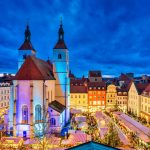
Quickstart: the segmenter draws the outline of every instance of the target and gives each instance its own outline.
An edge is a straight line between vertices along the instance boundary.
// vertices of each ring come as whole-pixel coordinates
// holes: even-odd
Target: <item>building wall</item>
[[[127,108],[128,98],[127,92],[123,92],[119,93],[118,91],[117,100],[117,104],[118,108],[122,110],[123,112],[127,112]]]
[[[107,88],[106,99],[106,107],[110,108],[114,108],[117,103],[117,95],[116,86],[111,84],[110,85],[109,84]]]
[[[88,93],[88,101],[89,111],[96,112],[94,111],[98,111],[105,108],[106,102],[106,92],[105,88],[103,89],[101,89],[97,90],[99,89],[95,90],[97,89],[93,90],[95,89],[90,89],[90,88],[89,86]]]
[[[41,80],[36,80],[31,81],[25,80],[21,80],[19,81],[14,81],[14,97],[13,102],[14,100],[14,107],[13,109],[11,108],[13,111],[13,116],[14,128],[13,126],[14,135],[17,136],[23,137],[23,132],[26,131],[27,133],[27,137],[31,137],[34,136],[34,126],[36,128],[38,127],[37,123],[35,123],[35,106],[37,105],[41,105],[42,109],[41,115],[42,113],[42,119],[45,118],[43,119],[47,118],[47,116],[45,112],[48,112],[46,111],[42,111],[48,109],[48,103],[55,99],[55,80],[49,80],[45,81]],[[28,123],[24,123],[22,120],[22,107],[25,105],[29,106],[28,107]],[[37,129],[35,129],[37,133],[40,130],[38,129]],[[12,119],[13,118],[9,118],[10,122]],[[40,128],[41,125],[39,125],[39,128]],[[43,100],[44,98],[44,102]]]
[[[10,83],[0,83],[0,108],[8,108],[9,107],[10,93]]]
[[[128,95],[128,111],[139,117],[140,115],[140,101],[141,97],[142,96],[138,95],[138,93],[134,84],[133,82],[129,90]]]
[[[102,82],[102,77],[89,77],[90,82]]]
[[[142,95],[141,98],[141,110],[140,114],[141,118],[145,118],[147,122],[149,122],[150,124],[150,96],[146,96]]]
[[[86,93],[70,93],[70,108],[77,109],[79,109],[83,111],[87,111],[88,109],[88,94]]]
[[[70,87],[69,70],[69,59],[68,50],[66,49],[53,49],[53,69],[54,75],[56,79],[55,87],[55,91],[57,91],[55,95],[55,99],[62,104],[66,106],[66,122],[69,121],[70,115]],[[59,55],[61,55],[61,58],[59,58]]]
[[[51,125],[50,123],[50,129],[51,133],[60,133],[62,128],[64,127],[65,123],[65,110],[61,113],[58,112],[51,108],[49,108],[49,112],[50,116],[49,121],[52,117],[53,118],[56,120],[56,124],[55,125]]]

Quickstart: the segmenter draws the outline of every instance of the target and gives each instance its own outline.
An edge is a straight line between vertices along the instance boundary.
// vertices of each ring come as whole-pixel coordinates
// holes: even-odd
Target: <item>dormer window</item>
[[[58,59],[61,59],[62,57],[62,55],[60,54],[58,54]]]

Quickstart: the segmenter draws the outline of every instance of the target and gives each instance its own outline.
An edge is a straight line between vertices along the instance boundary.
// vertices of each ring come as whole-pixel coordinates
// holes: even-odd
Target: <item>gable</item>
[[[14,80],[55,80],[53,73],[51,69],[51,65],[50,67],[49,63],[37,58],[34,56],[28,56],[23,64],[19,70],[14,78]]]

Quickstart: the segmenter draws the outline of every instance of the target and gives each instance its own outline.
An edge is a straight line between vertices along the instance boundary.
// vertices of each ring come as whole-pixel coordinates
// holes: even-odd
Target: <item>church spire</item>
[[[60,20],[60,26],[58,34],[59,35],[58,39],[59,38],[58,40],[64,40],[64,31],[62,25],[62,17]]]
[[[26,28],[24,35],[25,33],[25,41],[31,42],[30,41],[31,33],[29,27],[29,25],[27,25]]]

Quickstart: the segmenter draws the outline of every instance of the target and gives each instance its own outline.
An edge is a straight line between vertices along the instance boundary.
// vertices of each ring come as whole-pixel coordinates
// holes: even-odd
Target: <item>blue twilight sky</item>
[[[37,56],[43,59],[52,58],[52,50],[58,38],[58,31],[61,15],[63,19],[63,25],[65,32],[65,41],[70,53],[70,67],[73,73],[78,76],[87,75],[89,70],[101,70],[103,75],[118,75],[122,72],[133,72],[137,75],[142,74],[150,74],[150,0],[1,0],[0,3],[0,73],[5,72],[16,73],[17,67],[17,61],[18,49],[24,40],[24,32],[27,22],[29,22],[31,33],[31,40],[34,47],[37,51]]]

